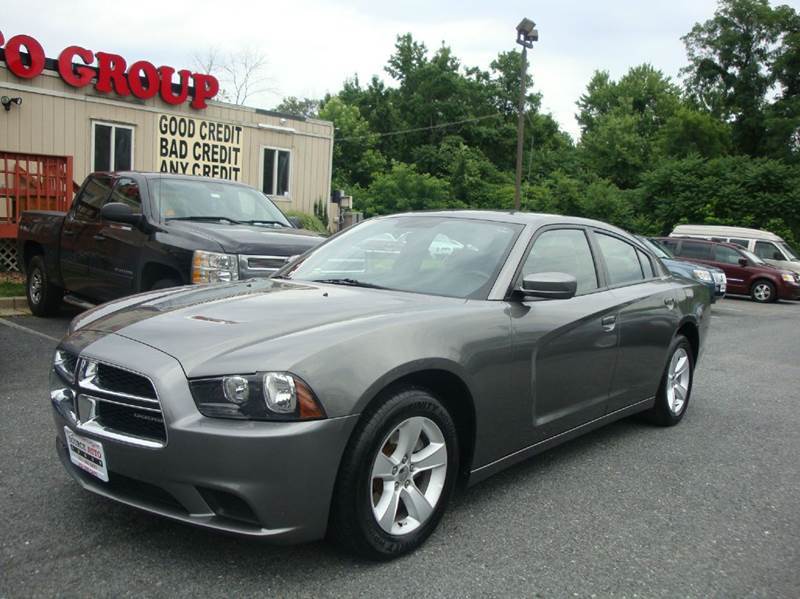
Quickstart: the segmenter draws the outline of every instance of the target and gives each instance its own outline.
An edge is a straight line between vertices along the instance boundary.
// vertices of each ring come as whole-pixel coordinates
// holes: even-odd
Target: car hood
[[[96,333],[114,333],[145,344],[169,354],[181,363],[188,376],[207,376],[216,368],[224,372],[237,353],[255,345],[285,351],[287,337],[301,334],[321,342],[330,342],[334,334],[357,323],[360,327],[373,328],[377,319],[384,317],[395,319],[405,314],[451,307],[455,304],[463,304],[465,300],[326,284],[320,284],[264,279],[221,285],[188,287],[144,294],[105,304],[76,318],[72,330]],[[314,352],[313,344],[306,349]]]
[[[225,253],[285,256],[301,254],[322,242],[323,238],[317,234],[303,229],[287,228],[271,228],[262,226],[190,221],[169,221],[166,226],[171,234],[197,238],[216,242]]]

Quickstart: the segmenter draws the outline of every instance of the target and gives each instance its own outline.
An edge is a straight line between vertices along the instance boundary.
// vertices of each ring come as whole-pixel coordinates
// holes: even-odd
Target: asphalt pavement
[[[542,454],[460,494],[429,542],[409,557],[382,564],[360,561],[323,542],[303,546],[279,547],[212,533],[145,514],[83,491],[64,472],[54,450],[55,433],[49,407],[47,375],[54,348],[74,311],[48,321],[29,316],[0,319],[0,545],[0,596],[123,596],[414,597],[520,596],[533,597],[797,597],[800,590],[800,414],[798,407],[800,304],[784,302],[764,306],[728,298],[713,307],[712,333],[697,373],[689,411],[680,426],[663,430],[629,418]]]

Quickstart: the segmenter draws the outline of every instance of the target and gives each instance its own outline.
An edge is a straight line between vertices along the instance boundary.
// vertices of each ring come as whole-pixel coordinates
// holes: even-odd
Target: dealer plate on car
[[[64,427],[69,455],[71,462],[83,470],[105,482],[109,481],[106,461],[102,444],[93,440],[74,433],[68,427]]]

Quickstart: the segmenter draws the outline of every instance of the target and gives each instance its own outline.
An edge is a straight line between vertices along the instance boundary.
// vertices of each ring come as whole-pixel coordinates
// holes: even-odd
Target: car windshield
[[[766,265],[766,262],[754,254],[749,251],[742,248],[738,248],[750,261],[756,264],[761,265]]]
[[[655,254],[658,258],[663,259],[673,259],[673,255],[656,241],[651,240],[641,236],[637,236],[638,240]]]
[[[263,194],[250,188],[214,180],[203,181],[199,180],[162,178],[151,180],[150,187],[158,212],[164,220],[186,220],[213,221],[223,223],[244,223],[272,227],[287,227],[291,226],[279,209]]]
[[[523,227],[518,224],[440,216],[408,215],[369,220],[333,238],[278,275],[295,280],[326,282],[344,285],[389,289],[410,292],[464,298],[485,296],[493,283],[514,241]]]
[[[800,257],[798,257],[798,253],[790,246],[784,242],[780,242],[776,244],[782,249],[782,250],[786,257],[791,261],[800,261]]]

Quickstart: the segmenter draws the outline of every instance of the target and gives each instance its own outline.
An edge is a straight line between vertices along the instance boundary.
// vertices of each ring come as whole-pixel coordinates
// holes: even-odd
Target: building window
[[[133,127],[99,122],[93,122],[93,142],[92,146],[93,152],[92,162],[94,171],[121,171],[132,170],[133,162],[133,150],[134,132]]]
[[[262,184],[261,188],[264,193],[269,196],[280,198],[289,198],[289,187],[291,160],[291,151],[273,148],[264,148],[263,153],[262,176]]]

